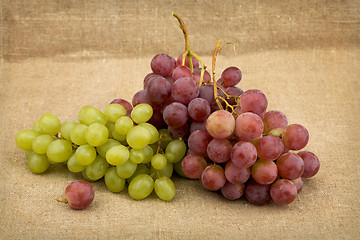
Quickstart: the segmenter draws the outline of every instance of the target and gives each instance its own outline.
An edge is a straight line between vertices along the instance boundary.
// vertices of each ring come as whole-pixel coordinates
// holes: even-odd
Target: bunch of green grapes
[[[108,189],[113,192],[121,192],[128,183],[128,193],[134,199],[138,200],[148,197],[153,190],[161,200],[170,201],[175,195],[175,186],[171,178],[174,169],[182,169],[178,166],[188,150],[186,144],[180,139],[172,139],[166,129],[158,129],[147,122],[153,115],[153,110],[151,106],[145,103],[139,104],[132,109],[130,116],[121,104],[114,103],[108,105],[103,112],[91,106],[85,106],[80,109],[78,116],[78,122],[72,121],[61,122],[56,116],[47,112],[34,122],[33,128],[20,131],[15,138],[17,146],[26,151],[28,168],[34,173],[44,173],[51,164],[66,163],[69,170],[74,173],[82,173],[83,178],[88,181],[96,181],[103,178]]]

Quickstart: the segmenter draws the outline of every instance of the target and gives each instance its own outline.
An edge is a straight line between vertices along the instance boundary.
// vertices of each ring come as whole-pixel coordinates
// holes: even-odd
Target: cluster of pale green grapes
[[[166,201],[171,200],[175,195],[175,187],[171,177],[174,169],[181,174],[181,168],[180,164],[187,150],[186,144],[180,139],[172,139],[166,129],[157,130],[154,126],[146,122],[153,116],[153,110],[151,106],[145,103],[139,104],[132,109],[131,113],[127,115],[127,111],[122,105],[114,103],[107,106],[103,112],[91,106],[85,106],[80,109],[78,116],[78,122],[68,121],[61,124],[60,120],[54,115],[47,112],[34,122],[33,128],[20,131],[15,138],[17,146],[26,151],[28,168],[34,173],[44,173],[52,164],[65,163],[72,173],[82,173],[83,178],[88,181],[96,181],[103,178],[108,189],[113,192],[121,192],[128,182],[128,193],[134,199],[139,200],[147,197],[154,191],[159,198]]]

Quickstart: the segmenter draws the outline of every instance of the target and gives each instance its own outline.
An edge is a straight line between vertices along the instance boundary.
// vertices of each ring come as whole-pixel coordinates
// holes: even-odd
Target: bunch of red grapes
[[[308,151],[300,151],[308,144],[309,134],[306,128],[299,124],[289,124],[285,115],[279,111],[267,111],[268,102],[265,95],[262,91],[255,89],[244,91],[236,86],[242,80],[242,72],[236,67],[232,66],[225,69],[217,81],[211,80],[211,75],[206,70],[201,80],[201,70],[198,60],[192,56],[190,65],[187,55],[183,62],[183,54],[176,59],[166,54],[158,54],[151,61],[152,72],[147,75],[144,80],[144,88],[133,96],[132,103],[134,107],[141,103],[149,103],[153,108],[153,117],[148,121],[158,129],[167,128],[170,135],[173,139],[180,138],[186,142],[188,147],[187,155],[182,160],[179,174],[191,179],[199,179],[204,187],[211,191],[220,191],[225,198],[232,200],[239,199],[244,195],[247,200],[253,204],[260,205],[267,203],[272,199],[276,203],[282,205],[292,203],[303,186],[303,178],[310,178],[318,172],[320,164],[316,155]],[[121,98],[111,103],[121,103],[124,107],[131,105]]]

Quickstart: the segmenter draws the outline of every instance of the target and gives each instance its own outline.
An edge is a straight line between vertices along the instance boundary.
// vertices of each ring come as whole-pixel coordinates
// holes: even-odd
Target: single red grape
[[[287,126],[284,131],[282,135],[282,139],[285,147],[291,150],[300,150],[306,146],[308,142],[309,138],[309,134],[306,128],[303,126],[299,124],[292,124],[288,126]]]
[[[209,165],[209,166],[205,168],[201,175],[201,181],[204,187],[209,190],[211,191],[215,191],[219,190],[225,185],[226,179],[223,168],[221,166],[217,165]]]
[[[276,204],[283,205],[289,204],[294,201],[297,195],[297,188],[295,184],[289,180],[285,179],[277,179],[271,186],[270,193],[271,197]]]
[[[303,178],[309,178],[313,176],[319,171],[320,165],[319,159],[318,159],[316,155],[308,151],[303,151],[296,153],[303,159],[304,165],[304,171],[302,175]]]
[[[226,199],[233,200],[239,199],[243,194],[245,189],[245,185],[243,184],[234,184],[227,181],[223,187],[221,188],[221,192],[222,194]]]
[[[288,152],[290,153],[285,153],[280,156],[276,161],[276,165],[278,169],[279,176],[283,178],[291,180],[299,178],[303,174],[304,170],[304,163],[301,157],[294,153],[292,153]]]
[[[258,205],[263,205],[269,202],[270,198],[270,191],[271,185],[263,185],[258,183],[252,179],[250,179],[246,184],[245,192],[245,196],[248,201],[253,204]]]
[[[200,156],[193,154],[192,154],[185,156],[181,163],[181,168],[184,174],[189,178],[194,179],[198,179],[200,178],[202,173],[207,166],[207,164],[205,160],[202,156]]]
[[[94,197],[94,190],[92,186],[89,182],[82,180],[76,180],[68,185],[65,190],[65,199],[63,200],[59,200],[57,201],[68,203],[71,208],[79,210],[86,208],[93,201]]]

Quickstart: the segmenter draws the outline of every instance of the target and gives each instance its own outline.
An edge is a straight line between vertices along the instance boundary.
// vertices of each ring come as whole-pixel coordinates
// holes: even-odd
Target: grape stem
[[[163,150],[161,148],[161,142],[164,137],[164,136],[162,133],[159,137],[158,142],[157,153],[162,153],[163,155]]]
[[[68,202],[69,201],[65,198],[61,200],[56,198],[53,199],[59,202],[61,202],[67,204]]]
[[[206,67],[204,64],[204,63],[196,53],[192,51],[190,44],[190,42],[188,36],[188,32],[184,22],[183,21],[177,14],[173,12],[172,15],[178,20],[179,24],[180,27],[184,35],[185,43],[185,50],[182,56],[182,66],[186,65],[185,64],[185,60],[186,56],[188,57],[189,65],[189,67],[192,73],[194,72],[192,57],[196,58],[198,60],[202,67],[200,70],[201,74],[200,75],[199,87],[201,86],[203,82],[203,78]]]
[[[212,62],[212,78],[214,90],[214,98],[219,108],[219,109],[223,110],[224,109],[220,101],[221,99],[226,105],[226,109],[229,108],[231,109],[231,113],[238,115],[234,109],[239,106],[238,104],[234,105],[235,106],[230,105],[226,99],[234,98],[237,103],[238,101],[236,100],[240,97],[237,96],[229,95],[221,88],[217,85],[215,75],[216,58],[219,51],[220,50],[226,45],[229,44],[233,44],[234,46],[234,52],[235,50],[235,46],[233,42],[228,42],[224,44],[220,47],[220,45],[221,39],[219,39],[216,44],[213,55]],[[225,96],[225,98],[218,95],[218,93],[217,89],[220,89]]]
[[[220,47],[220,42],[221,40],[219,39],[216,44],[213,55],[212,62],[212,76],[214,92],[214,98],[219,108],[219,109],[223,110],[222,104],[220,103],[218,94],[217,93],[217,89],[218,87],[215,78],[215,69],[216,57]]]

